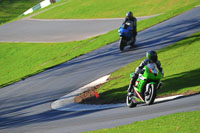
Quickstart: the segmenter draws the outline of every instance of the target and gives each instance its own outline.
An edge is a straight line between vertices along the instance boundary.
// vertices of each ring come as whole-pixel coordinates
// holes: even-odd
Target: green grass
[[[118,33],[116,28],[116,30],[111,31],[106,34],[91,38],[86,40],[80,41],[61,43],[0,43],[0,66],[7,66],[0,69],[0,75],[2,75],[0,78],[0,85],[1,87],[12,83],[20,80],[24,78],[40,72],[45,70],[51,67],[72,59],[81,55],[87,53],[104,46],[119,39]],[[151,26],[161,22],[179,14],[192,8],[199,3],[195,3],[179,9],[177,10],[173,10],[164,14],[145,20],[138,22],[138,30],[140,31],[145,29]]]
[[[164,13],[184,7],[188,5],[193,4],[197,2],[199,3],[199,0],[169,0],[123,0],[125,1],[117,0],[84,0],[84,3],[82,0],[62,0],[63,4],[47,11],[36,16],[33,18],[48,19],[61,19],[76,18],[80,18],[84,19],[89,18],[115,18],[124,17],[127,12],[129,11],[133,11],[135,16],[148,16],[156,14]],[[67,3],[63,3],[66,2],[67,1]]]
[[[195,111],[191,112],[177,113],[174,114],[163,116],[156,118],[148,120],[142,121],[137,121],[131,124],[117,127],[109,129],[103,129],[89,132],[89,133],[93,132],[94,133],[103,133],[107,132],[112,133],[122,133],[120,132],[129,133],[167,133],[174,132],[189,133],[196,132],[196,133],[200,131],[200,125],[199,127],[200,119],[200,111]]]
[[[200,45],[200,31],[192,36],[185,39],[170,46],[158,51],[158,55],[159,59],[160,60],[164,70],[165,74],[164,78],[162,80],[164,87],[158,91],[158,95],[160,96],[167,95],[171,95],[184,93],[189,91],[200,92],[200,84],[199,80],[200,76],[200,61],[199,57]],[[98,90],[100,97],[101,103],[103,103],[124,102],[127,93],[127,89],[130,81],[130,76],[129,78],[130,73],[134,72],[136,67],[138,67],[141,62],[144,58],[143,58],[124,67],[118,70],[113,73],[112,74],[110,78],[119,77],[119,78],[112,80],[111,80],[104,85],[100,88]]]
[[[35,5],[41,1],[43,0],[0,0],[0,25],[13,19],[14,19],[30,8]]]

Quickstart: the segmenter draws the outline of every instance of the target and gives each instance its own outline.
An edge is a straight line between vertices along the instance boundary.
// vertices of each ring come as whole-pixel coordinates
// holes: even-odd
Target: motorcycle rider
[[[126,15],[125,21],[123,23],[124,25],[127,21],[128,22],[132,25],[130,25],[132,28],[133,29],[132,32],[133,37],[135,38],[137,34],[137,19],[134,17],[132,12],[130,10]]]
[[[138,65],[140,66],[136,68],[135,73],[134,73],[127,91],[128,91],[128,95],[131,95],[132,93],[133,88],[137,79],[139,75],[139,72],[140,74],[143,70],[141,69],[145,68],[143,67],[149,64],[150,63],[155,63],[157,67],[162,74],[162,76],[164,76],[164,72],[161,66],[161,64],[159,60],[158,61],[157,53],[154,51],[147,51],[146,54],[146,59],[140,63],[142,64]]]

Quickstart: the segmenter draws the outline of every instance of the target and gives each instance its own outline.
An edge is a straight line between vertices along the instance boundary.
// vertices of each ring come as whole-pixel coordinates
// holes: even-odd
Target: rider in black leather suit
[[[130,22],[131,24],[132,29],[133,27],[132,33],[133,31],[133,36],[134,38],[137,34],[137,19],[134,17],[132,12],[130,10],[126,15],[125,21],[122,23],[125,24],[126,22]]]
[[[140,63],[142,64],[139,65],[139,67],[137,67],[135,73],[134,73],[132,78],[131,81],[130,85],[129,86],[128,90],[127,90],[129,95],[132,94],[132,90],[138,77],[139,73],[141,73],[143,68],[150,63],[155,63],[157,67],[164,77],[164,73],[162,68],[161,65],[160,61],[156,58],[159,58],[157,57],[157,53],[154,51],[148,51],[146,54],[146,59]]]

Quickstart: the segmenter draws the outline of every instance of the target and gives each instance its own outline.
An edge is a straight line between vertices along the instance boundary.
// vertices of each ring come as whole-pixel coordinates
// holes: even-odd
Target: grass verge
[[[17,17],[27,10],[41,1],[43,0],[0,0],[0,25],[13,19]]]
[[[200,111],[194,111],[192,112],[176,113],[174,114],[163,116],[156,118],[148,120],[142,121],[137,121],[131,124],[109,129],[105,129],[94,131],[88,132],[90,133],[92,132],[97,133],[101,133],[105,132],[114,133],[126,132],[131,133],[151,133],[170,132],[188,132],[186,133],[193,132],[199,132],[200,128],[199,126],[200,118]]]
[[[0,43],[0,66],[5,66],[0,71],[1,78],[0,76],[0,86],[2,87],[30,76],[40,72],[74,58],[87,53],[104,46],[110,43],[117,41],[119,38],[116,28],[116,30],[111,31],[106,34],[91,38],[86,40],[80,41],[61,43]],[[199,3],[195,3],[180,9],[171,11],[165,14],[160,15],[149,19],[138,22],[138,31],[140,31],[166,20],[188,10],[192,8]]]
[[[131,11],[133,11],[135,16],[148,16],[156,14],[169,12],[169,11],[178,9],[194,3],[199,2],[199,0],[175,0],[177,1],[171,0],[164,0],[166,1],[160,0],[139,0],[141,1],[135,0],[125,0],[127,1],[115,0],[85,0],[83,3],[82,0],[70,0],[72,1],[67,0],[62,0],[63,4],[38,15],[33,17],[33,18],[46,19],[63,19],[80,18],[84,19],[89,18],[115,18],[124,17],[126,13],[130,10]],[[67,1],[67,3],[63,3],[66,2]]]
[[[158,51],[158,56],[160,61],[161,61],[165,74],[165,76],[162,80],[163,84],[164,87],[158,91],[158,96],[171,95],[179,94],[188,92],[189,93],[196,92],[200,92],[200,84],[199,80],[200,76],[200,62],[199,58],[200,44],[200,32],[197,33],[191,36],[168,47]],[[125,102],[127,91],[128,86],[130,81],[130,77],[129,76],[139,65],[144,58],[143,58],[124,67],[118,70],[113,73],[112,74],[110,78],[113,79],[108,82],[100,88],[99,87],[98,91],[100,95],[100,99],[101,103]],[[114,78],[117,77],[119,78]]]

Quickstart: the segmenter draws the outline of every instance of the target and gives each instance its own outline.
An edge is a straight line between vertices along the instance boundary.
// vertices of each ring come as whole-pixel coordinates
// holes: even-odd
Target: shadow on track
[[[85,115],[96,112],[100,111],[102,110],[92,111],[84,111],[78,112],[62,111],[58,111],[49,109],[48,111],[45,111],[41,113],[35,114],[31,114],[30,116],[29,112],[23,111],[26,110],[28,108],[32,108],[43,104],[46,103],[53,102],[53,100],[46,100],[46,101],[43,99],[37,99],[37,101],[30,101],[25,104],[20,104],[16,106],[12,106],[4,108],[1,108],[0,113],[0,129],[5,129],[17,127],[22,127],[28,125],[30,125],[36,123],[41,123],[46,122],[59,120],[64,119],[68,119]],[[25,112],[26,113],[21,113],[21,112]],[[40,102],[40,100],[42,101],[44,102]],[[16,102],[18,102],[17,100]]]

